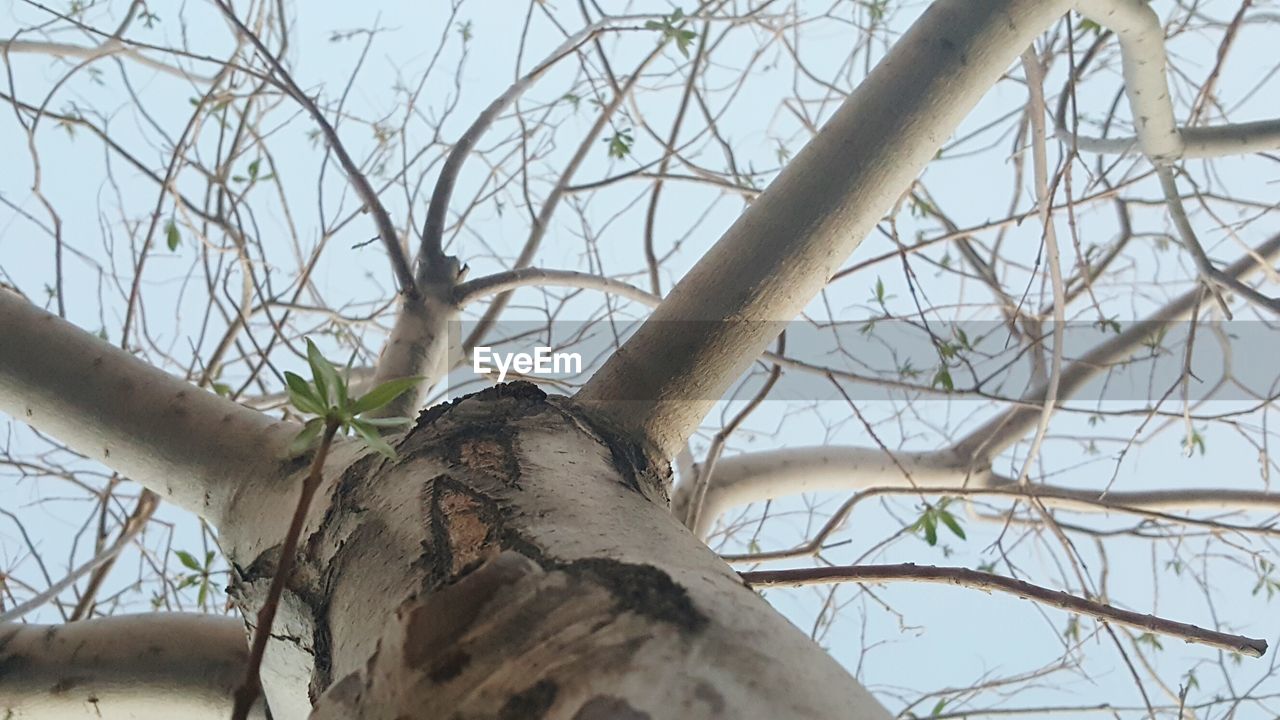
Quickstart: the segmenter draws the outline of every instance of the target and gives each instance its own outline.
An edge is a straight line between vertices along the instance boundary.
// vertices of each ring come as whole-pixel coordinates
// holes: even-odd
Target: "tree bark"
[[[889,714],[827,654],[742,583],[739,576],[679,524],[666,508],[667,467],[650,461],[635,444],[609,434],[572,402],[519,383],[499,386],[423,413],[412,428],[397,439],[398,459],[351,452],[351,442],[336,452],[304,532],[296,570],[285,592],[263,668],[263,683],[275,718],[291,720],[308,717],[310,697],[320,701],[313,718],[565,718],[846,718],[888,720]],[[279,538],[224,537],[239,576],[231,595],[249,618],[260,601],[275,565]]]
[[[122,616],[77,622],[59,626],[12,624],[0,626],[0,717],[9,720],[70,720],[80,718],[131,720],[225,720],[230,715],[232,691],[243,676],[247,652],[242,623],[232,618],[209,615],[166,613]],[[249,714],[253,720],[266,718],[261,702]]]

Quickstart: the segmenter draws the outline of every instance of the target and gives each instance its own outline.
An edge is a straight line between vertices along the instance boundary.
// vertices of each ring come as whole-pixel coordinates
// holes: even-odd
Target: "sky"
[[[506,0],[467,4],[446,24],[444,3],[369,2],[293,7],[289,62],[300,84],[338,98],[361,57],[365,37],[350,30],[383,27],[346,94],[338,130],[359,158],[373,149],[374,129],[362,119],[396,117],[401,87],[413,85],[444,39],[417,113],[433,122],[452,106],[439,134],[451,140],[512,80],[527,5]],[[907,584],[869,589],[767,591],[768,599],[806,632],[836,604],[840,617],[818,640],[896,710],[913,689],[966,688],[983,678],[1030,669],[1060,657],[1067,615],[1020,600],[963,589]],[[867,19],[867,6],[835,1],[799,4],[810,21],[803,35],[783,37],[797,46],[802,68],[755,30],[736,33],[719,48],[708,82],[725,108],[718,127],[741,169],[769,172],[808,135],[803,115],[820,121],[836,108],[809,74],[848,90],[866,71],[863,58],[840,71],[859,30],[838,18]],[[147,222],[158,199],[155,186],[106,153],[94,138],[46,122],[36,135],[40,188],[58,210],[68,248],[64,281],[69,320],[116,343],[133,266],[127,223]],[[392,284],[384,257],[340,174],[310,140],[308,120],[283,102],[262,125],[290,212],[266,190],[254,196],[252,223],[266,250],[258,261],[286,283],[297,252],[289,237],[312,246],[326,227],[341,222],[314,278],[329,304],[360,314]],[[1085,412],[1058,414],[1037,472],[1066,485],[1128,489],[1205,486],[1264,487],[1270,472],[1250,434],[1265,433],[1266,413],[1204,430],[1204,452],[1186,453],[1180,424],[1126,447],[1142,418],[1105,418],[1100,429]],[[1273,641],[1279,634],[1267,593],[1254,594],[1256,559],[1275,558],[1271,546],[1257,538],[1107,541],[1109,597],[1119,605],[1208,626],[1216,621]],[[127,86],[113,60],[60,82],[70,66],[37,55],[10,58],[9,92],[57,111],[97,109],[121,141],[154,167],[161,165],[190,115],[191,84],[131,67]],[[1019,72],[1011,71],[961,126],[954,146],[922,176],[936,200],[961,227],[1003,217],[1009,208],[1009,122],[998,123],[1026,102]],[[536,259],[538,266],[599,271],[645,286],[642,234],[646,186],[622,181],[599,193],[571,194]],[[893,313],[908,315],[919,293],[948,321],[980,322],[995,319],[981,285],[922,262],[912,264],[920,287],[910,287],[897,261],[878,264],[835,283],[805,311],[816,321],[861,322],[877,315],[877,282]],[[27,138],[10,111],[0,115],[0,276],[40,300],[53,274],[54,258]],[[913,522],[919,500],[899,499],[858,508],[828,560],[980,565],[1001,560],[991,546],[1005,526],[964,513],[967,539],[946,536],[935,548],[912,536],[876,550],[877,543]],[[185,371],[196,347],[207,354],[218,332],[198,332],[208,294],[186,277],[202,262],[195,237],[184,227],[176,250],[155,253],[146,270],[146,332],[171,371]],[[1162,207],[1154,203],[1133,213],[1142,238],[1126,255],[1117,284],[1098,286],[1102,316],[1129,322],[1186,289],[1187,259],[1152,236],[1171,231]],[[822,443],[868,445],[872,440],[842,401],[799,394],[767,403],[730,442],[729,452]],[[20,515],[53,574],[89,554],[81,533],[88,500],[50,480],[22,480],[0,479],[0,506]],[[671,253],[662,273],[666,290],[747,206],[743,197],[701,184],[668,184],[656,233]],[[858,401],[880,440],[891,448],[932,449],[991,414],[989,402],[902,396]],[[1085,642],[1089,674],[1064,672],[1020,686],[1008,706],[1089,702],[1140,703],[1123,661],[1103,634]],[[524,241],[530,220],[516,192],[480,203],[448,245],[478,277],[502,268]],[[1276,114],[1277,83],[1269,64],[1275,28],[1245,26],[1218,85],[1234,120],[1256,120]],[[538,171],[561,168],[595,116],[576,75],[568,63],[540,80],[521,105],[545,110],[558,131],[539,145]],[[1194,699],[1249,686],[1270,671],[1270,658],[1237,663],[1210,650],[1167,641],[1150,661],[1172,688],[1195,672]],[[583,183],[619,174],[654,156],[659,143],[640,129],[639,118],[665,132],[676,112],[681,84],[669,80],[647,90],[604,135],[631,130],[635,142],[630,158],[611,159],[601,143],[576,176]],[[225,55],[232,37],[202,3],[158,8],[154,28],[135,28],[133,38],[163,46],[186,38],[200,54]],[[1255,157],[1187,168],[1222,191],[1272,203],[1278,179],[1274,163]],[[776,501],[758,545],[767,549],[792,545],[814,526],[807,508],[834,509],[843,494]],[[1276,230],[1273,224],[1201,215],[1196,218],[1213,255],[1229,261]],[[150,559],[174,563],[173,548],[203,557],[212,540],[190,517],[166,507],[170,533],[149,532]],[[1027,577],[1048,585],[1074,576],[1044,541],[1027,540],[1008,550]],[[1170,44],[1170,53],[1194,79],[1207,73],[1218,42],[1189,32]],[[1083,246],[1109,243],[1118,232],[1111,207],[1101,203],[1074,217]],[[39,578],[17,526],[0,518],[0,566]],[[1077,92],[1082,121],[1095,121],[1115,102],[1119,78],[1113,73]],[[625,73],[655,40],[637,31],[604,39],[614,72]],[[1029,269],[1039,253],[1040,228],[1030,220],[1008,230],[1004,248]],[[599,295],[578,295],[562,303],[555,328],[562,334],[599,315]],[[0,2],[0,36],[50,18],[38,5]],[[557,45],[563,36],[543,17],[524,40],[524,68]],[[513,302],[512,320],[546,322],[547,300],[526,290]],[[454,196],[464,202],[485,187],[490,169],[473,161]],[[925,3],[889,3],[887,19],[894,35],[919,15]],[[391,213],[421,221],[425,201],[388,193]],[[393,164],[430,138],[422,120],[388,158]],[[849,263],[895,249],[891,238],[873,232]],[[618,13],[670,12],[676,5],[658,1],[610,4]],[[901,238],[932,227],[905,207],[895,217]],[[1092,542],[1082,538],[1076,547],[1093,577],[1105,562]],[[91,6],[93,24],[110,28],[124,3]],[[582,22],[573,3],[559,2],[550,11],[572,31]],[[13,423],[9,447],[26,450],[42,447],[27,431]],[[1067,317],[1086,330],[1099,312],[1080,302]],[[703,139],[695,156],[717,168],[716,143]],[[670,47],[656,63],[663,71],[688,62]],[[1269,326],[1254,320],[1231,327],[1269,339]],[[186,172],[176,183],[187,192],[200,193],[200,177]],[[1125,528],[1125,519],[1088,518],[1090,528]],[[1008,472],[1018,471],[1025,445],[1001,458]],[[1048,289],[1028,282],[1029,304],[1042,305]],[[1229,19],[1233,6],[1210,3],[1204,14]],[[216,151],[216,133],[202,134],[198,152]],[[1053,66],[1047,87],[1055,94],[1066,70]],[[693,441],[695,455],[705,451],[715,425]],[[1174,93],[1184,110],[1189,86],[1177,77]],[[1207,404],[1201,411],[1234,411],[1244,402]],[[1159,191],[1148,179],[1134,194],[1154,199]],[[641,307],[620,307],[621,319],[644,317]],[[748,66],[751,81],[735,92],[732,82]],[[1077,184],[1085,187],[1091,162],[1078,164]],[[88,43],[84,34],[63,31],[59,41]],[[1129,176],[1147,171],[1143,160],[1129,159]],[[1018,207],[1031,207],[1030,187],[1024,181]],[[285,356],[277,369],[301,369],[300,360]],[[725,402],[712,417],[734,412],[741,402]],[[132,551],[122,568],[149,561]],[[47,608],[32,617],[55,622],[58,614]],[[748,398],[759,372],[736,392]],[[162,200],[161,218],[182,217]],[[1174,6],[1163,0],[1154,5],[1164,18]],[[547,184],[536,177],[530,186],[542,196]],[[1058,216],[1060,237],[1067,238],[1067,218]],[[798,93],[812,102],[778,103]]]

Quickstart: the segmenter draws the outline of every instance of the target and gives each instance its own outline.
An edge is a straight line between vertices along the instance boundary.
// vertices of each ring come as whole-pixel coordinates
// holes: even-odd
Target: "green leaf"
[[[388,443],[381,438],[375,427],[362,420],[355,420],[351,422],[351,427],[364,441],[369,447],[386,457],[393,460],[396,458],[396,452]]]
[[[218,396],[228,397],[232,394],[232,389],[228,384],[217,382],[212,383],[212,388]]]
[[[325,422],[323,418],[314,418],[305,423],[303,428],[290,444],[289,451],[290,456],[296,457],[306,452],[312,445],[318,437],[323,429]]]
[[[174,220],[170,219],[167,223],[165,229],[167,246],[170,251],[175,251],[181,243],[181,236]]]
[[[951,530],[953,534],[963,540],[967,538],[962,528],[956,519],[949,511],[939,509],[938,513],[939,519]]]
[[[937,542],[937,521],[933,511],[929,510],[922,518],[922,522],[925,539],[928,545],[935,546]]]
[[[698,36],[696,32],[691,30],[679,30],[673,35],[677,45],[677,48],[686,59],[690,56],[688,50],[692,43]]]
[[[284,375],[290,400],[294,407],[303,412],[318,415],[326,414],[326,409],[310,384],[299,376],[289,371],[285,371]]]
[[[351,407],[351,414],[356,415],[376,409],[381,408],[410,390],[423,381],[424,377],[409,377],[389,381],[381,384],[359,398]]]
[[[631,152],[634,142],[634,138],[630,129],[624,129],[619,131],[613,136],[602,141],[608,145],[608,156],[617,159],[622,159],[628,156]]]
[[[209,582],[206,581],[201,583],[198,593],[197,600],[198,605],[203,606],[207,599],[210,586]]]
[[[936,373],[932,381],[932,386],[936,386],[940,385],[948,392],[954,391],[954,384],[948,369],[942,366]]]
[[[202,572],[204,568],[199,564],[195,557],[188,552],[176,549],[175,554],[183,566],[191,570],[198,572]]]
[[[249,164],[248,169],[250,179],[256,180],[259,174],[261,159],[256,159]]]
[[[313,373],[313,381],[326,408],[336,403],[339,397],[339,385],[342,381],[333,365],[323,356],[314,342],[306,338],[308,360]]]

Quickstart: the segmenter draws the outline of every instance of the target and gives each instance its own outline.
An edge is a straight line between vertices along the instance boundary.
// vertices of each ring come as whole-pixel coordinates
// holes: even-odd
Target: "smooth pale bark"
[[[985,470],[971,473],[951,452],[895,453],[896,463],[878,448],[834,446],[811,446],[743,454],[719,460],[715,468],[714,481],[703,502],[703,512],[692,532],[706,538],[718,516],[731,508],[767,499],[811,492],[859,491],[874,488],[919,489],[924,495],[939,495],[966,490],[989,489],[1000,493],[1020,491],[1037,498],[1047,507],[1094,513],[1143,511],[1166,512],[1205,510],[1228,512],[1280,510],[1280,493],[1229,488],[1202,487],[1171,490],[1126,491],[1082,489],[1042,484],[1020,485],[1014,479]],[[692,485],[684,484],[674,493],[672,510],[678,515],[691,499]]]
[[[253,411],[170,375],[35,306],[16,293],[0,288],[0,412],[58,439],[73,450],[99,461],[180,506],[218,525],[238,520],[231,508],[246,493],[257,494],[279,488],[280,464],[298,427]]]
[[[719,516],[730,508],[771,498],[791,496],[811,492],[839,491],[877,487],[917,487],[923,489],[989,486],[992,480],[986,471],[967,476],[964,462],[947,452],[895,452],[892,458],[879,447],[811,446],[750,453],[721,458],[717,462],[695,526],[690,528],[698,537],[706,537]],[[692,497],[695,483],[683,481],[674,493],[672,507],[674,516],[683,517]]]
[[[9,720],[71,720],[78,717],[106,720],[227,720],[231,711],[231,693],[243,676],[248,651],[242,621],[228,617],[196,614],[158,613],[82,621],[60,626],[11,624],[0,626],[0,717]],[[261,702],[249,716],[257,720],[266,718]]]
[[[1073,6],[1069,0],[939,0],[933,3],[816,135],[706,255],[688,273],[636,334],[601,369],[576,397],[634,436],[646,438],[661,454],[671,457],[694,431],[711,406],[776,336],[780,322],[794,319],[895,202],[968,113],[1036,36]],[[636,398],[636,388],[653,388],[645,397]]]
[[[210,83],[210,78],[190,73],[178,67],[154,60],[138,51],[125,42],[116,37],[110,37],[97,46],[89,47],[57,42],[16,40],[0,41],[0,60],[4,60],[8,65],[8,55],[31,54],[44,55],[66,59],[75,59],[87,62],[110,56],[118,56],[130,59],[144,66],[191,82],[202,83]]]
[[[1179,129],[1183,145],[1181,157],[1185,159],[1208,158],[1280,150],[1280,120],[1266,120],[1220,126],[1200,127],[1184,127]],[[1079,136],[1064,128],[1057,128],[1056,135],[1065,145],[1073,145],[1083,152],[1110,154],[1123,154],[1141,151],[1138,137],[1108,138]]]
[[[511,383],[426,412],[396,443],[400,457],[395,462],[365,453],[355,457],[350,442],[336,453],[307,524],[297,571],[284,596],[262,672],[269,703],[277,719],[299,720],[309,713],[308,697],[324,697],[314,718],[600,718],[889,719],[882,707],[826,653],[742,583],[737,575],[675,520],[665,506],[665,471],[649,465],[637,446],[606,433],[566,399],[548,398],[531,385]],[[275,565],[279,537],[222,536],[240,577],[231,594],[246,613],[256,609]]]
[[[1175,121],[1166,72],[1167,62],[1164,33],[1158,16],[1145,0],[1078,0],[1078,10],[1092,20],[1114,32],[1121,43],[1124,84],[1141,150],[1155,165],[1171,162],[1182,156],[1184,148],[1183,140]]]

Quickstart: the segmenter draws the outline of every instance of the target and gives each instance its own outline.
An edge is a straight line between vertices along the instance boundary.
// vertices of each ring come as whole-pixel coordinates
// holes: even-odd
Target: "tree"
[[[1280,502],[1266,487],[1269,385],[1242,411],[1203,413],[1202,404],[1231,383],[1253,393],[1256,378],[1229,366],[1212,390],[1195,395],[1197,327],[1221,340],[1219,359],[1248,344],[1212,320],[1280,309],[1254,278],[1272,273],[1280,235],[1241,247],[1275,206],[1219,192],[1211,164],[1197,177],[1192,161],[1245,154],[1267,163],[1280,143],[1280,121],[1227,119],[1223,70],[1239,35],[1270,17],[1243,1],[1223,23],[1198,8],[1171,6],[1163,16],[1141,0],[934,0],[880,56],[898,8],[876,1],[846,9],[861,25],[836,79],[858,83],[847,95],[807,63],[799,32],[843,12],[710,0],[686,11],[658,6],[630,16],[530,2],[519,27],[516,80],[454,128],[476,30],[459,3],[430,21],[441,36],[425,65],[393,81],[394,111],[369,122],[350,112],[363,68],[386,27],[334,32],[334,43],[356,43],[355,70],[342,90],[305,84],[290,56],[298,19],[274,3],[237,7],[220,0],[171,19],[144,2],[39,13],[2,46],[11,81],[4,96],[29,154],[30,203],[4,200],[16,218],[50,238],[44,275],[8,265],[0,308],[0,411],[32,429],[6,452],[13,472],[70,483],[94,499],[92,557],[38,589],[7,567],[0,647],[0,703],[18,718],[89,709],[106,717],[225,717],[259,676],[272,718],[473,718],[814,717],[966,716],[991,706],[1004,688],[1077,667],[1088,636],[1104,640],[1122,656],[1144,715],[1184,716],[1269,702],[1259,686],[1189,701],[1199,664],[1173,682],[1152,656],[1163,635],[1212,646],[1228,657],[1263,654],[1267,643],[1233,631],[1240,618],[1212,618],[1213,629],[1133,611],[1109,596],[1104,538],[1141,542],[1204,543],[1199,564],[1229,548],[1239,588],[1272,594],[1269,514]],[[1033,673],[972,680],[972,687],[873,694],[759,594],[767,586],[852,582],[935,581],[1010,592],[1099,620],[1090,632],[1068,624],[1062,658]],[[1047,434],[1089,406],[1089,383],[1135,365],[1135,353],[1172,357],[1175,382],[1121,411],[1094,404],[1087,417],[1136,422],[1126,448],[1183,428],[1183,449],[1205,455],[1207,424],[1233,428],[1260,448],[1262,482],[1140,488],[1055,483],[1065,440]],[[893,323],[922,335],[938,363],[926,370],[899,363],[880,376],[789,352],[802,317],[857,269],[841,267],[877,229],[890,239],[902,279],[879,280],[853,335],[875,338]],[[652,309],[632,333],[617,331],[565,396],[521,380],[464,394],[455,377],[487,344],[529,346],[520,298],[541,298],[539,328],[591,307],[599,328],[622,325],[632,310],[553,293],[577,288]],[[980,101],[1018,85],[1017,108],[990,124],[1014,133],[1014,199],[1004,219],[964,228],[919,177],[966,147],[961,127]],[[967,538],[967,520],[994,520],[993,560],[979,568],[827,561],[830,542],[858,503],[897,494],[916,504],[890,538]],[[160,553],[158,607],[191,592],[205,610],[226,572],[228,599],[251,637],[267,640],[259,674],[237,622],[192,613],[92,618],[126,608],[138,586],[106,590],[126,548],[155,561],[140,538],[165,503],[198,517],[217,549]],[[865,443],[730,452],[785,375],[807,375],[838,395],[841,418]],[[778,139],[777,173],[739,164],[726,110],[770,52],[806,79],[788,108],[803,133]],[[120,217],[104,220],[102,260],[88,258],[61,181],[48,179],[53,129],[100,149]],[[900,412],[868,420],[858,382],[902,392],[908,412],[927,404],[921,393],[992,400],[961,435],[927,447],[881,437]],[[819,490],[858,490],[792,549],[767,550],[723,514],[737,506]],[[672,184],[728,191],[747,206],[713,244],[681,267],[678,235],[701,226]],[[634,256],[649,289],[631,285],[599,248],[628,207],[605,193],[635,180],[645,212]],[[1175,95],[1165,45],[1195,31],[1220,39],[1212,69],[1190,99]],[[289,208],[302,189],[300,143],[276,138],[306,122],[319,163],[318,237],[308,238]],[[537,266],[562,205],[576,212],[587,272]],[[1053,551],[1064,592],[1020,579],[1020,543]],[[219,29],[219,47],[149,43],[142,32],[165,24]],[[513,262],[483,275],[494,238],[470,236],[480,222],[526,236]],[[1186,291],[1129,304],[1147,318],[1119,319],[1109,280],[1132,291],[1181,280]],[[89,108],[95,82],[114,84],[142,129],[121,130],[114,110]],[[964,302],[976,283],[993,333],[971,334],[947,306]],[[1136,246],[1154,216],[1174,229],[1166,264]],[[65,70],[32,97],[21,56],[60,61]],[[153,118],[152,95],[194,92],[183,123]],[[90,315],[83,276],[105,281],[100,337],[79,328]],[[675,88],[665,134],[636,96]],[[1089,206],[1115,203],[1120,233],[1101,244]],[[363,282],[352,257],[377,245],[392,267]],[[700,427],[731,391],[746,396],[700,447]],[[532,27],[561,33],[536,65],[524,61]],[[155,265],[186,258],[182,290],[165,294]],[[735,571],[734,566],[811,555],[814,567]],[[54,628],[16,622],[48,603],[67,621]],[[341,229],[366,224],[375,236],[345,252]],[[572,325],[551,343],[590,345],[592,331]],[[1102,115],[1119,64],[1123,90],[1091,136],[1091,119]],[[1129,519],[1117,527],[1078,523],[1080,511]],[[1067,312],[1093,335],[1076,354]],[[1030,244],[1003,243],[1016,224],[1032,229]],[[1046,98],[1047,71],[1064,84],[1053,109]],[[899,225],[941,228],[905,241]],[[1095,540],[1103,576],[1078,545]],[[724,153],[720,170],[704,167],[705,148]],[[1207,567],[1187,572],[1213,598]],[[73,80],[82,97],[54,109]],[[604,170],[598,182],[576,179],[583,166]],[[815,626],[839,608],[829,593]],[[163,312],[173,312],[174,332],[157,330]],[[743,51],[740,30],[763,34]],[[138,90],[140,73],[165,90]],[[926,283],[921,262],[944,274]],[[1021,389],[1008,367],[1027,368]],[[899,292],[911,308],[890,311]]]

